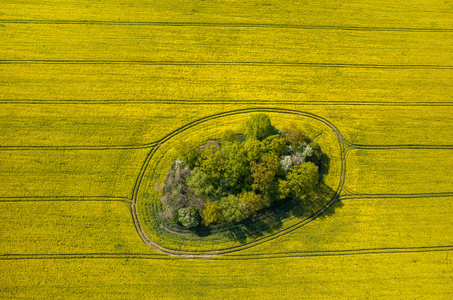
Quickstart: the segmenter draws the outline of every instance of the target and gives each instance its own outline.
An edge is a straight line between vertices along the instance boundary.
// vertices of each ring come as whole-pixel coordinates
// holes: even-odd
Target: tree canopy
[[[279,202],[291,199],[297,200],[303,205],[319,181],[319,168],[322,154],[320,145],[315,142],[298,127],[293,124],[281,131],[275,128],[266,114],[252,114],[246,122],[244,136],[227,129],[217,141],[202,146],[200,142],[190,141],[177,145],[178,158],[169,170],[160,191],[163,216],[170,221],[191,229],[200,225],[209,226],[222,223],[239,222],[275,205]]]
[[[270,118],[264,113],[260,113],[258,114],[254,114],[246,121],[245,134],[248,138],[256,139],[258,140],[262,140],[271,135],[275,132],[275,128],[272,126]]]

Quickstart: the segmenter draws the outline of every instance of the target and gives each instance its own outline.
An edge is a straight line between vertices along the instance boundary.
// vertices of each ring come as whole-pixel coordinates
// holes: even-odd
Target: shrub
[[[284,155],[286,156],[282,156],[279,163],[282,170],[286,173],[290,171],[293,164],[292,162],[291,155]]]
[[[196,209],[193,207],[185,207],[187,208],[182,208],[178,210],[178,221],[184,226],[188,228],[190,228],[198,226],[200,222],[200,218],[198,213]]]

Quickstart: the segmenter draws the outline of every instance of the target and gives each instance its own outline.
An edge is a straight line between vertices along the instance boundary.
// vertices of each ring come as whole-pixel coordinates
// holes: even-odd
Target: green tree
[[[247,139],[244,143],[244,149],[246,153],[249,163],[252,164],[258,162],[261,158],[261,156],[265,153],[266,149],[266,147],[264,143],[258,140],[254,139]]]
[[[250,169],[248,165],[248,160],[246,152],[242,143],[236,141],[234,142],[226,142],[222,144],[222,149],[223,155],[225,159],[224,172],[224,176],[228,181],[230,186],[234,189],[241,189],[241,187],[245,185],[244,180],[250,176]]]
[[[189,187],[196,196],[208,197],[212,195],[214,192],[214,187],[209,179],[208,175],[204,172],[198,167],[195,167],[191,172],[190,176],[186,179],[187,186]]]
[[[319,161],[321,160],[322,154],[321,148],[319,144],[316,142],[314,141],[309,144],[312,150],[312,154],[310,158],[308,160],[313,162],[315,165],[319,165]]]
[[[252,188],[259,191],[263,192],[267,192],[268,190],[272,189],[275,183],[275,177],[279,169],[279,158],[275,153],[271,152],[272,153],[267,153],[263,155],[261,162],[252,166],[252,175],[253,181]]]
[[[227,129],[222,133],[221,138],[221,139],[224,143],[224,141],[232,142],[237,140],[237,133],[235,132],[231,129]]]
[[[247,211],[244,203],[240,201],[240,199],[236,196],[232,194],[229,194],[228,196],[221,198],[219,204],[222,208],[223,220],[226,222],[239,222],[246,218],[247,216]]]
[[[178,210],[178,214],[179,218],[178,219],[180,223],[184,226],[188,228],[192,228],[198,226],[200,222],[200,217],[197,211],[194,207],[186,207]]]
[[[284,154],[287,149],[286,142],[284,138],[277,134],[278,135],[272,135],[266,138],[264,141],[266,149],[269,152],[273,152],[278,156],[280,156]]]
[[[247,138],[251,138],[259,140],[262,140],[274,133],[275,129],[272,125],[270,119],[267,115],[263,113],[253,114],[246,122],[245,134]]]
[[[239,200],[244,203],[248,211],[248,215],[251,215],[264,208],[265,207],[265,203],[264,203],[262,198],[261,195],[251,192],[243,191],[239,196]]]
[[[176,149],[178,158],[186,163],[191,169],[199,165],[202,151],[199,147],[200,145],[201,144],[194,140],[188,140],[183,142],[181,141],[177,142],[175,147]]]
[[[211,146],[203,151],[201,155],[202,160],[200,166],[201,170],[205,172],[209,177],[214,179],[218,179],[222,177],[225,170],[225,159],[222,152],[219,147],[215,145],[211,145]]]
[[[201,214],[202,218],[203,225],[208,226],[211,224],[219,222],[222,218],[222,207],[208,200],[205,204],[205,208]]]
[[[282,131],[285,141],[293,146],[293,148],[297,148],[303,141],[310,142],[311,142],[310,138],[294,123],[290,123],[289,126],[285,127]]]
[[[290,196],[295,199],[305,200],[307,194],[311,193],[314,189],[319,179],[319,172],[317,167],[311,162],[309,162],[302,164],[293,166],[292,170],[288,173],[285,180],[280,180],[278,185],[279,193],[280,198],[285,198]]]

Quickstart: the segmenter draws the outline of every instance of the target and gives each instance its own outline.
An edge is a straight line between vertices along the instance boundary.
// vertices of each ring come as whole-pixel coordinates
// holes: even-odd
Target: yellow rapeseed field
[[[122,1],[65,0],[5,1],[0,6],[0,299],[449,299],[453,298],[453,114],[453,5],[447,1],[372,0],[307,2],[297,1],[140,0]],[[242,130],[244,122],[254,112],[267,112],[276,128],[295,123],[304,128],[330,157],[330,167],[312,211],[268,215],[252,224],[213,228],[212,232],[180,230],[163,226],[159,214],[159,195],[154,186],[162,181],[176,154],[175,145],[192,138],[201,142],[219,137],[225,129]]]

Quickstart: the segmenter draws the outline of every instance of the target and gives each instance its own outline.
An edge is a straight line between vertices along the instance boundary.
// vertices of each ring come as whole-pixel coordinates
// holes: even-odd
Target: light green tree
[[[280,156],[284,154],[287,149],[286,142],[284,138],[277,134],[278,135],[272,135],[266,138],[264,141],[267,153],[268,152],[273,152],[278,156]]]
[[[196,196],[209,197],[214,191],[214,187],[211,183],[207,174],[200,169],[199,167],[195,167],[191,172],[189,177],[186,180],[187,185]]]
[[[211,145],[210,147],[206,149],[202,152],[201,157],[202,161],[200,166],[201,170],[205,172],[209,177],[214,179],[218,179],[223,176],[223,172],[225,171],[225,159],[219,147],[215,145]]]
[[[222,207],[208,200],[205,204],[205,208],[201,214],[202,218],[203,225],[208,226],[211,224],[216,223],[220,221],[222,217]]]
[[[178,158],[183,161],[191,168],[193,168],[199,165],[202,151],[199,147],[200,143],[194,140],[188,140],[183,142],[181,141],[177,142],[175,147],[177,152]]]
[[[222,208],[223,219],[227,222],[239,222],[246,218],[247,217],[245,204],[241,202],[239,198],[233,194],[229,194],[228,196],[221,198],[219,204]]]
[[[291,198],[297,199],[304,200],[307,194],[311,193],[314,189],[319,179],[319,172],[317,167],[311,162],[309,162],[302,164],[293,166],[292,170],[287,174],[286,180],[280,180],[278,185],[279,193],[280,198],[293,197]]]
[[[250,170],[248,166],[248,160],[246,152],[242,143],[236,141],[232,142],[226,142],[222,144],[222,148],[223,156],[225,160],[224,169],[224,176],[228,181],[230,185],[233,189],[240,189],[244,184],[245,179],[250,176]]]
[[[239,196],[239,200],[244,203],[248,211],[248,215],[251,215],[264,208],[266,206],[265,205],[261,196],[261,195],[251,192],[243,191]]]
[[[199,217],[199,215],[197,211],[194,207],[185,207],[187,208],[182,208],[178,210],[178,214],[179,218],[178,219],[180,223],[184,226],[188,228],[192,228],[198,226],[200,222]]]
[[[258,162],[261,158],[261,156],[265,153],[266,149],[266,147],[264,143],[258,140],[254,139],[247,139],[244,143],[244,149],[246,153],[249,163],[253,164],[254,163]]]
[[[270,119],[267,115],[263,113],[253,114],[246,122],[245,134],[247,138],[251,138],[259,140],[262,140],[274,133],[275,129],[272,125]]]

